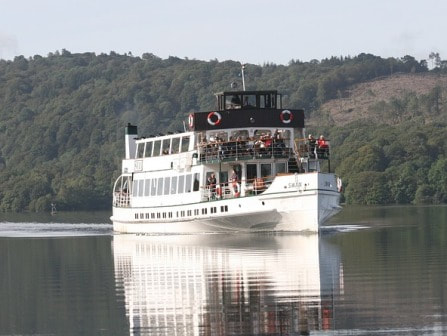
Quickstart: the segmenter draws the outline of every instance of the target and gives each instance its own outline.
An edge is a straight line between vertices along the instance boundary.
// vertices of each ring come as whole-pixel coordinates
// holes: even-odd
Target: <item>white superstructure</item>
[[[137,127],[129,124],[126,128],[126,156],[122,164],[122,174],[115,182],[113,200],[113,220],[114,230],[120,232],[153,234],[234,231],[305,231],[318,232],[321,224],[339,211],[340,182],[333,173],[320,173],[320,164],[325,161],[330,169],[328,140],[323,148],[319,148],[317,143],[304,138],[304,114],[302,110],[282,109],[280,95],[275,91],[240,91],[217,93],[218,105],[217,111],[191,113],[188,119],[190,131],[144,138],[138,136]]]

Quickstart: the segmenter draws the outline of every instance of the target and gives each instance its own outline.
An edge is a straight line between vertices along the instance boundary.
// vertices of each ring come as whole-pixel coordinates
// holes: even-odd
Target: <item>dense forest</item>
[[[141,134],[152,134],[183,129],[183,123],[190,111],[205,111],[215,107],[214,93],[230,89],[230,82],[240,82],[240,62],[199,61],[170,57],[164,60],[150,53],[138,57],[114,53],[97,55],[93,53],[73,54],[66,50],[45,56],[17,57],[13,61],[0,60],[0,211],[48,211],[53,201],[60,210],[91,209],[106,209],[111,207],[111,187],[119,172],[124,150],[123,136],[124,125],[130,122],[138,125]],[[437,56],[431,71],[426,61],[418,61],[410,56],[385,59],[368,53],[352,57],[335,57],[307,62],[293,60],[287,65],[266,64],[246,66],[247,89],[276,89],[283,93],[283,105],[295,108],[303,107],[312,132],[323,132],[331,139],[333,150],[331,166],[344,181],[344,200],[349,203],[371,204],[406,203],[441,203],[447,201],[447,105],[444,85],[435,86],[424,93],[403,92],[386,101],[378,97],[368,109],[368,117],[356,118],[356,112],[351,110],[349,120],[342,125],[337,124],[324,106],[331,100],[343,99],[353,86],[401,74],[416,76],[423,74],[442,77],[447,73],[445,63]]]

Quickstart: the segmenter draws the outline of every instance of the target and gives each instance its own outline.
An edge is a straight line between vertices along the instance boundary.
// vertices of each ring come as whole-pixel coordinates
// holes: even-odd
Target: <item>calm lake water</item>
[[[325,229],[322,235],[285,235],[263,234],[164,236],[114,235],[108,219],[110,213],[62,213],[52,216],[45,214],[0,214],[0,335],[341,335],[447,335],[447,206],[428,207],[346,207]]]

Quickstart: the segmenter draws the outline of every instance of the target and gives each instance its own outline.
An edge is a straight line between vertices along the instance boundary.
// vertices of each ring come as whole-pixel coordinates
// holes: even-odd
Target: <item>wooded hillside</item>
[[[136,57],[114,53],[97,55],[92,53],[76,54],[64,50],[44,57],[36,56],[29,59],[17,57],[12,61],[0,60],[0,211],[49,211],[51,202],[55,202],[59,209],[90,209],[111,208],[111,186],[119,173],[121,160],[124,154],[123,127],[130,122],[138,125],[142,135],[183,129],[183,122],[189,112],[210,110],[215,106],[214,92],[229,90],[232,82],[240,82],[240,64],[236,62],[201,61],[176,58],[163,59],[151,54]],[[380,203],[443,202],[447,201],[447,158],[445,98],[446,79],[440,66],[429,72],[425,61],[416,61],[412,56],[384,59],[370,54],[362,54],[355,57],[335,58],[309,62],[291,61],[288,66],[270,64],[246,66],[247,89],[276,89],[284,94],[283,105],[293,108],[305,107],[311,132],[322,132],[331,138],[333,147],[333,165],[346,184],[345,199],[352,203]],[[397,88],[403,80],[417,82],[425,90],[417,90],[406,86],[392,95],[386,85]]]

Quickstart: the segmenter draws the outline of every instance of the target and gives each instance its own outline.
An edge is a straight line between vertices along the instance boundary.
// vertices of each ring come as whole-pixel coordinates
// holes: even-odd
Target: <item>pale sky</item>
[[[203,0],[52,0],[0,0],[0,59],[12,59],[18,55],[30,56],[37,55],[46,56],[50,52],[65,49],[73,53],[87,52],[106,53],[113,51],[122,54],[130,51],[135,56],[140,56],[144,53],[152,53],[162,58],[172,56],[202,60],[232,60],[256,64],[271,62],[278,64],[286,64],[292,59],[306,61],[334,56],[354,56],[364,52],[383,57],[402,57],[409,54],[417,59],[428,59],[429,52],[439,52],[442,59],[447,59],[447,0],[441,0],[274,0],[229,0],[225,1]]]

